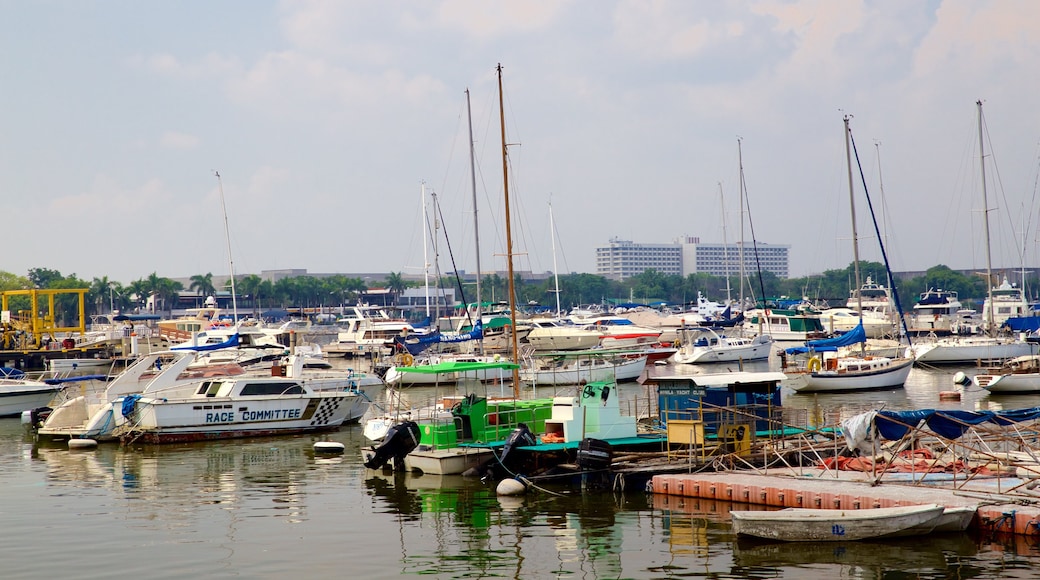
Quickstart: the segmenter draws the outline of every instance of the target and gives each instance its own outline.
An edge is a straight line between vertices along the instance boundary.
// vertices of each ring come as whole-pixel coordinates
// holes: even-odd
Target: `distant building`
[[[680,243],[662,244],[637,243],[617,238],[610,238],[608,246],[596,248],[596,274],[615,280],[623,280],[641,274],[650,268],[667,275],[683,275],[683,247]]]
[[[704,273],[716,276],[731,276],[740,274],[741,243],[701,243],[700,238],[687,236],[667,244],[649,244],[611,238],[608,246],[596,248],[596,274],[616,280],[623,280],[640,274],[650,268],[662,274],[684,276],[696,273]],[[758,243],[754,245],[745,244],[743,254],[746,273],[760,269],[774,273],[778,278],[787,278],[789,274],[789,246]]]

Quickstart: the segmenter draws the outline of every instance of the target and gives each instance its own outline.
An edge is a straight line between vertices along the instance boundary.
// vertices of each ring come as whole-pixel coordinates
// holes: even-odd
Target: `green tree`
[[[208,272],[204,275],[199,274],[191,276],[190,281],[189,290],[195,290],[198,296],[203,297],[214,295],[216,293],[216,289],[213,283],[213,274]]]

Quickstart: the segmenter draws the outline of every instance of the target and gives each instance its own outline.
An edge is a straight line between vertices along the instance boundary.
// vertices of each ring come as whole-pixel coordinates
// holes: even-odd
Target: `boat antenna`
[[[511,229],[510,206],[509,201],[507,147],[504,114],[504,102],[502,86],[502,66],[499,62],[496,68],[497,72],[500,112],[500,120],[502,155],[504,198],[504,213],[507,249],[508,290],[509,294],[512,355],[514,363],[519,364],[519,351],[516,326],[515,288]],[[514,395],[519,398],[519,375],[518,368],[513,368],[513,381]]]
[[[218,171],[214,170],[214,174],[217,178],[222,210],[223,214],[225,235],[229,262],[231,291],[233,310],[233,319],[236,325],[238,322],[237,302],[235,274],[231,248],[229,229],[225,200],[222,184],[222,180]]]

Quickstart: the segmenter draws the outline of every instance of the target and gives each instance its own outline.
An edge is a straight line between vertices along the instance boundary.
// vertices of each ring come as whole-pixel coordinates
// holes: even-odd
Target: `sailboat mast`
[[[725,260],[727,300],[727,305],[729,305],[731,301],[730,273],[729,269],[730,265],[729,255],[730,256],[726,235],[726,218],[724,204],[724,199],[721,182],[719,182],[720,204],[722,215],[723,246],[725,254]]]
[[[980,172],[983,203],[983,226],[986,243],[987,285],[988,306],[985,313],[987,332],[991,336],[994,332],[993,301],[992,288],[993,290],[990,239],[988,212],[988,199],[986,185],[986,181],[982,108],[982,101],[977,101],[978,120]]]
[[[504,212],[507,249],[507,270],[509,278],[508,285],[510,312],[512,355],[514,363],[519,363],[519,352],[516,325],[515,290],[510,209],[509,199],[507,149],[504,115],[504,103],[502,83],[502,67],[499,62],[497,69],[499,96],[503,175],[504,199]],[[514,394],[519,397],[519,374],[518,369],[513,369],[513,378]]]
[[[222,186],[222,180],[218,171],[213,171],[218,181],[218,188],[219,190],[224,221],[224,226],[226,242],[228,254],[233,312],[233,321],[237,324],[238,320],[236,290],[235,285],[235,275],[230,240],[229,229],[224,194]]]
[[[744,196],[744,178],[742,162],[741,138],[737,137],[738,149],[739,187],[740,219],[740,240],[739,253],[740,295],[741,311],[746,307],[744,303],[745,297],[744,287],[745,281],[745,277],[744,230],[744,209],[745,205]],[[763,307],[765,304],[765,298],[763,295]]]
[[[471,186],[473,206],[474,230],[476,262],[476,308],[474,324],[481,320],[482,312],[481,303],[482,299],[481,292],[481,272],[478,211],[475,172],[475,152],[472,128],[472,121],[469,90],[467,87],[466,92],[467,111],[471,173]],[[478,342],[478,353],[483,356],[484,352],[483,334]]]
[[[421,181],[421,198],[423,222],[422,228],[423,232],[424,268],[425,304],[425,313],[428,319],[430,315],[429,276],[429,272],[430,264],[428,256],[427,239],[428,220],[426,202],[426,193],[425,182]]]
[[[854,196],[854,188],[853,175],[851,167],[851,158],[850,135],[851,131],[849,125],[850,115],[844,115],[845,140],[845,144],[847,160],[847,168],[852,226],[853,255],[854,261],[855,288],[861,288],[861,279],[859,265],[858,237],[856,219]],[[862,298],[861,293],[857,292],[857,308],[860,318],[862,318]]]
[[[555,227],[551,203],[550,200],[549,207],[549,211],[551,235],[553,258],[553,266],[555,287],[556,303],[556,315],[558,319],[562,317],[560,301],[560,293],[557,262],[555,236]]]

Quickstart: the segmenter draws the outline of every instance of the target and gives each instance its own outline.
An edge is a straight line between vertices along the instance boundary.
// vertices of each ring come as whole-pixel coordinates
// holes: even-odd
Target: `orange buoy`
[[[957,391],[941,391],[939,394],[939,399],[942,401],[961,401],[961,393]]]

